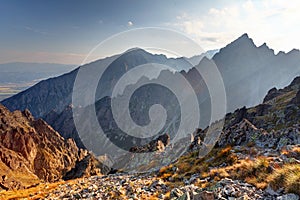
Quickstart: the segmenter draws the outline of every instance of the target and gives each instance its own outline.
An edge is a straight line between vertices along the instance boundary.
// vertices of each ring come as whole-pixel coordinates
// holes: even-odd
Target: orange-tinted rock
[[[0,185],[3,189],[22,188],[35,184],[41,181],[41,180],[49,182],[57,181],[65,176],[67,172],[74,168],[79,161],[84,158],[83,151],[78,149],[73,139],[65,139],[44,121],[40,119],[35,120],[27,109],[23,112],[17,111],[11,112],[0,104],[0,177],[4,177],[6,178],[0,181]]]

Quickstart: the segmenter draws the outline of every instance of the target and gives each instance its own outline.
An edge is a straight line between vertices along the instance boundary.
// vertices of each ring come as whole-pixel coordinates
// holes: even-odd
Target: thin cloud
[[[198,17],[193,17],[185,13],[176,17],[176,22],[169,25],[179,29],[192,37],[205,49],[212,49],[222,47],[246,32],[250,35],[258,45],[267,42],[270,46],[278,51],[281,50],[289,51],[293,48],[300,48],[300,40],[299,36],[300,32],[297,25],[300,20],[300,2],[296,0],[292,0],[287,3],[282,1],[274,0],[253,1],[249,0],[247,1],[230,5],[220,8],[212,8],[202,15]]]
[[[214,42],[214,43],[218,42],[218,38],[216,37],[202,37],[201,39],[204,41]]]
[[[39,30],[40,29],[33,28],[29,26],[25,26],[24,28],[29,31],[40,34],[45,35],[49,35],[49,33],[48,32]]]
[[[80,64],[85,59],[87,55],[85,54],[81,54],[70,52],[61,52],[53,53],[55,52],[35,51],[15,51],[3,50],[5,51],[0,51],[0,59],[2,63],[13,62],[44,62],[51,63],[54,61],[58,63],[67,64]]]

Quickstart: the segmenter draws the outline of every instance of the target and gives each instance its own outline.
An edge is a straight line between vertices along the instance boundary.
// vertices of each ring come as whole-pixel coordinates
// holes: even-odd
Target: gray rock
[[[212,200],[216,199],[214,197],[214,193],[212,192],[207,191],[203,191],[198,194],[194,195],[192,199],[195,200]]]
[[[265,190],[265,192],[273,196],[278,196],[279,194],[273,190],[269,185]]]
[[[180,197],[176,200],[190,200],[191,199],[189,193],[187,192],[185,193]]]
[[[178,197],[178,198],[182,196],[184,194],[180,189],[176,188],[172,190],[170,194],[171,199],[173,197]]]
[[[299,196],[295,194],[291,193],[290,193],[288,194],[287,194],[280,196],[275,199],[279,200],[299,200]]]

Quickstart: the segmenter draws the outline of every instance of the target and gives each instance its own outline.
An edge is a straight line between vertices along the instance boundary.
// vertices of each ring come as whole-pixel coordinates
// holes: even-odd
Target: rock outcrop
[[[129,151],[135,153],[143,153],[159,151],[161,152],[164,151],[165,147],[170,144],[170,137],[169,135],[165,133],[166,134],[161,135],[157,138],[149,143],[143,146],[137,146],[131,147]]]
[[[110,168],[104,165],[92,154],[89,154],[82,159],[83,160],[78,161],[73,169],[66,173],[66,174],[63,178],[64,180],[68,180],[76,178],[84,177],[88,177],[98,175],[98,176],[102,174],[107,174],[110,172]]]
[[[11,112],[0,104],[0,174],[2,181],[0,178],[0,186],[4,189],[15,189],[27,187],[35,184],[41,181],[52,182],[56,181],[62,178],[71,170],[81,162],[85,155],[89,155],[89,153],[84,150],[80,150],[76,145],[73,139],[65,139],[44,121],[40,119],[36,120],[27,109],[23,112],[17,111]],[[95,167],[92,162],[88,164]],[[83,170],[90,170],[83,167]]]

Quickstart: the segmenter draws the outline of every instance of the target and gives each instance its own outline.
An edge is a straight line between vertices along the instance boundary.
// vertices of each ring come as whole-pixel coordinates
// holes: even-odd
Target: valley
[[[0,84],[0,101],[1,101],[14,95],[32,86],[39,81],[33,81],[35,82],[23,83],[4,83]]]

